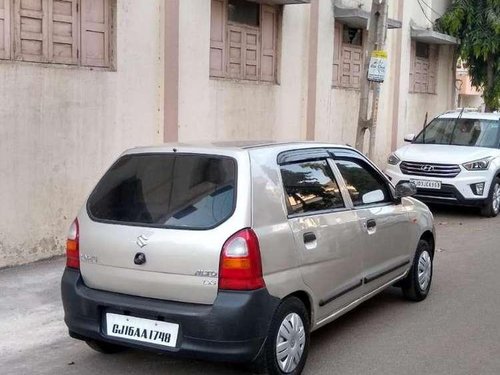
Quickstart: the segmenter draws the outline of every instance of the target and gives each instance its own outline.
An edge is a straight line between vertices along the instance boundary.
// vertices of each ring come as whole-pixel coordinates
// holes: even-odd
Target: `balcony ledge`
[[[412,26],[411,29],[411,38],[417,41],[429,44],[442,45],[459,45],[459,40],[455,37],[432,30],[428,29],[423,29]]]
[[[367,29],[368,21],[370,17],[370,12],[360,8],[343,8],[338,6],[334,6],[334,12],[335,20],[351,27],[362,29]],[[402,27],[401,21],[388,18],[388,29],[398,29]]]

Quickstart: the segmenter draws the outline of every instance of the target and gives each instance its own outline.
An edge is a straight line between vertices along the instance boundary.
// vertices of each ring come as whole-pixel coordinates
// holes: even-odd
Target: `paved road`
[[[312,335],[311,350],[305,374],[410,374],[500,375],[500,280],[498,271],[500,267],[500,219],[480,219],[474,211],[465,211],[437,209],[436,214],[438,237],[434,284],[429,299],[417,304],[404,301],[399,290],[394,288],[383,293]],[[0,271],[0,373],[4,375],[17,374],[192,374],[235,374],[243,372],[241,368],[230,365],[171,359],[167,356],[135,351],[105,357],[90,350],[84,343],[70,339],[66,334],[59,294],[59,280],[64,264],[62,258],[16,268]]]

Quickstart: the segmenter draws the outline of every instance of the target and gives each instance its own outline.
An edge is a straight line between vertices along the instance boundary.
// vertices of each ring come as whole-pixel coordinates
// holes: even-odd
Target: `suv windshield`
[[[232,158],[210,155],[164,154],[144,154],[126,155],[119,159],[103,177],[89,198],[87,207],[90,216],[95,220],[173,228],[207,229],[217,226],[232,215],[235,205],[235,186],[236,162]]]
[[[439,144],[482,147],[495,148],[499,148],[500,138],[500,122],[496,120],[468,119],[462,118],[458,119],[450,118],[436,118],[415,138],[414,143],[421,144]]]

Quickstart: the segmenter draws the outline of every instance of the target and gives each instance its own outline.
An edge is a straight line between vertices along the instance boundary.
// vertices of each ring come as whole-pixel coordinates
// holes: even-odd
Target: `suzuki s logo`
[[[147,245],[148,241],[148,237],[146,235],[142,234],[143,235],[138,236],[136,242],[137,245],[141,248],[145,247]]]
[[[430,172],[434,170],[434,167],[430,165],[425,165],[421,167],[421,170],[425,172]]]
[[[146,257],[144,253],[140,252],[136,254],[134,258],[134,264],[138,265],[142,265],[142,264],[146,263]]]

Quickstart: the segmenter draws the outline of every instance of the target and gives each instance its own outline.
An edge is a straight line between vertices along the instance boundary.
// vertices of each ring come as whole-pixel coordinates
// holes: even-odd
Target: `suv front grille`
[[[400,168],[403,174],[410,175],[422,176],[435,177],[454,178],[459,174],[461,170],[459,165],[449,164],[443,164],[423,163],[402,161],[400,165]]]

